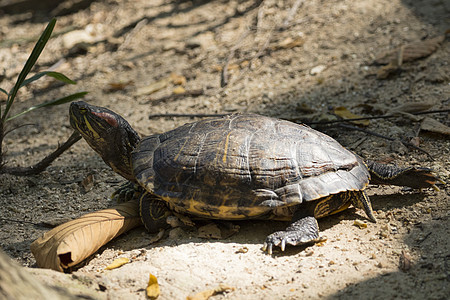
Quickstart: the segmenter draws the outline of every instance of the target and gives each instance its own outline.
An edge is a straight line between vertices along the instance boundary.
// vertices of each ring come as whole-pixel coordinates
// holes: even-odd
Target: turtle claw
[[[142,188],[138,185],[132,182],[126,182],[122,184],[121,184],[119,188],[115,191],[113,193],[110,197],[112,199],[120,203],[121,203],[135,199],[142,193]]]
[[[265,242],[263,246],[263,251],[267,251],[268,254],[271,255],[274,246],[279,247],[281,251],[285,251],[286,245],[287,244],[295,246],[319,241],[319,234],[318,225],[316,220],[313,216],[309,216],[300,219],[293,223],[284,231],[279,231],[271,234],[267,237]]]
[[[263,245],[263,251],[266,251],[267,249],[267,252],[270,256],[272,253],[272,245],[271,243],[267,244],[266,241]]]

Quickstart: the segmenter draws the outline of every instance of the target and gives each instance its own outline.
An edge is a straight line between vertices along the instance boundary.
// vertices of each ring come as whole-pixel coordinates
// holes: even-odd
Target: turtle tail
[[[437,189],[435,184],[442,181],[434,175],[431,169],[418,167],[411,167],[403,168],[393,165],[382,164],[374,161],[367,161],[366,164],[369,170],[371,177],[370,184],[383,184],[410,187],[416,189],[427,188],[431,187]]]

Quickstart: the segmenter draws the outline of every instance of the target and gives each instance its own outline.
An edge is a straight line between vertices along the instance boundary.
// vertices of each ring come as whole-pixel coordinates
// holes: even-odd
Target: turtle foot
[[[319,241],[319,230],[317,221],[313,216],[309,216],[300,219],[294,222],[284,231],[279,231],[271,234],[267,237],[265,242],[263,246],[263,251],[267,251],[268,254],[272,254],[273,247],[280,247],[281,251],[285,251],[286,244],[293,245],[293,246],[317,242]]]
[[[129,201],[133,199],[137,199],[142,192],[142,188],[138,185],[132,182],[125,182],[111,195],[111,199],[112,199],[120,203]]]

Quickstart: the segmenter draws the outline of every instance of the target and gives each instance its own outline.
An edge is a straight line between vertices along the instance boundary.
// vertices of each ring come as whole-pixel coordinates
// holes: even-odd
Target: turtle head
[[[123,117],[112,111],[102,107],[97,107],[80,101],[71,103],[69,113],[71,126],[82,135],[86,141],[102,158],[114,171],[129,180],[135,181],[133,174],[131,163],[131,153],[141,139],[136,132]]]

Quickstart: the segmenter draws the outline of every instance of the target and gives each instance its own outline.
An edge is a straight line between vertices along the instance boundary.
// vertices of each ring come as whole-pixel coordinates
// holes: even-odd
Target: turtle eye
[[[80,106],[79,111],[81,114],[86,114],[88,112],[87,108],[83,107],[81,107]]]

